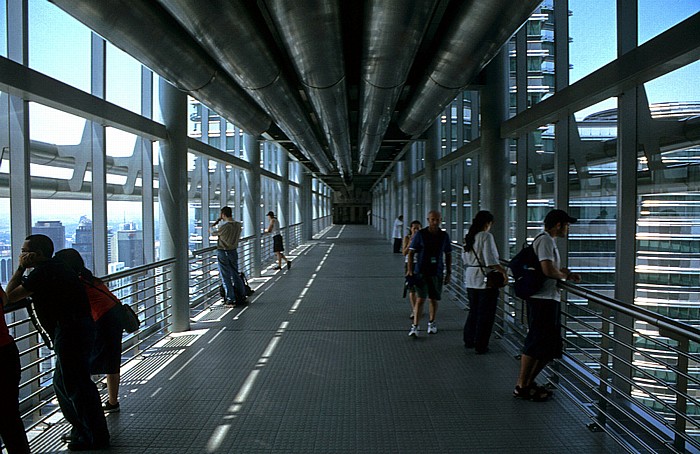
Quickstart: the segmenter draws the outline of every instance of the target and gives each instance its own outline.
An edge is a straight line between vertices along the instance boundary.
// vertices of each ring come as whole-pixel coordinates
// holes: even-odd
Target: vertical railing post
[[[688,354],[689,350],[689,340],[685,338],[678,339],[678,349],[679,351],[677,363],[676,380],[676,402],[675,406],[676,412],[674,424],[675,431],[674,438],[674,447],[680,452],[685,451],[685,441],[683,437],[686,431],[687,421],[687,401],[688,381],[687,376],[689,364]]]

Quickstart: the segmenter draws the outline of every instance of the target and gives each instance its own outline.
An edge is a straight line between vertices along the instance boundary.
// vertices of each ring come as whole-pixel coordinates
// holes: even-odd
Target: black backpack
[[[541,289],[546,277],[542,271],[540,262],[534,250],[532,244],[528,245],[526,244],[510,261],[508,265],[514,278],[513,288],[516,296],[522,299],[530,298],[534,294]],[[534,238],[539,237],[543,233]]]

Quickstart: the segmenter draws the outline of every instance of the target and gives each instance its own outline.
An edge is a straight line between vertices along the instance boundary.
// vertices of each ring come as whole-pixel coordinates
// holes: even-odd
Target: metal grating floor
[[[427,337],[423,323],[420,339],[408,338],[410,306],[402,297],[403,256],[391,253],[391,244],[369,226],[332,226],[320,240],[314,240],[290,254],[294,262],[291,271],[266,271],[262,277],[250,281],[258,289],[247,309],[215,307],[192,325],[192,331],[174,336],[135,359],[123,371],[120,413],[107,415],[114,445],[110,452],[134,454],[183,453],[530,453],[592,453],[619,452],[620,448],[605,433],[591,433],[586,427],[587,420],[562,395],[542,404],[517,400],[511,395],[519,364],[498,340],[492,340],[490,354],[478,356],[464,350],[460,336],[466,314],[455,301],[443,300],[437,316],[439,333]],[[61,421],[32,441],[32,453],[47,453],[65,450],[58,437],[69,429]]]

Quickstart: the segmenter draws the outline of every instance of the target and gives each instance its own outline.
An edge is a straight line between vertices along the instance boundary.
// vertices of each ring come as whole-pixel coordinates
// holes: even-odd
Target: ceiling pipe
[[[116,46],[129,54],[177,87],[191,95],[252,135],[257,136],[270,128],[271,121],[267,114],[232,80],[220,71],[218,66],[184,30],[159,7],[150,2],[133,2],[125,0],[50,0],[56,5]]]
[[[359,154],[359,174],[368,174],[372,168],[395,108],[411,67],[437,3],[436,1],[407,2],[403,0],[372,0],[367,3],[364,26],[360,107],[360,118],[358,144]]]
[[[333,166],[316,138],[311,123],[301,105],[301,101],[283,74],[280,67],[267,42],[263,37],[266,29],[252,17],[246,0],[157,0],[177,20],[243,89],[261,104],[281,129],[318,168],[321,174],[328,174],[333,170]]]
[[[285,0],[265,0],[265,4],[278,31],[308,98],[324,131],[326,138],[341,174],[347,182],[352,176],[352,160],[349,136],[349,124],[342,37],[340,5],[337,0],[311,0],[302,2]]]
[[[417,86],[411,101],[398,120],[398,127],[408,135],[422,134],[441,113],[444,108],[461,92],[498,52],[507,41],[519,28],[541,2],[540,0],[491,0],[487,1],[463,1],[448,26],[444,38],[426,72],[425,76]]]

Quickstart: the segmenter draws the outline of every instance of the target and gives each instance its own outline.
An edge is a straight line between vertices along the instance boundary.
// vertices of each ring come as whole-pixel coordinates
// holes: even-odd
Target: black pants
[[[483,353],[487,351],[489,342],[495,319],[499,289],[489,288],[483,289],[467,288],[470,307],[469,312],[464,328],[464,340],[465,346],[469,348],[474,347],[478,353]]]
[[[2,371],[0,375],[0,436],[9,454],[26,454],[30,452],[25,430],[20,414],[18,403],[20,375],[20,362],[18,350],[14,342],[7,345],[0,347],[0,367]]]
[[[402,252],[401,249],[403,241],[403,239],[401,238],[394,238],[393,248],[393,252],[396,253],[400,253]]]
[[[109,434],[97,387],[90,377],[89,361],[94,341],[94,323],[88,315],[68,323],[59,323],[56,329],[54,339],[54,347],[56,355],[56,364],[53,379],[53,383],[58,402],[64,417],[72,426],[71,434],[88,443],[95,444],[103,444],[109,442]]]

